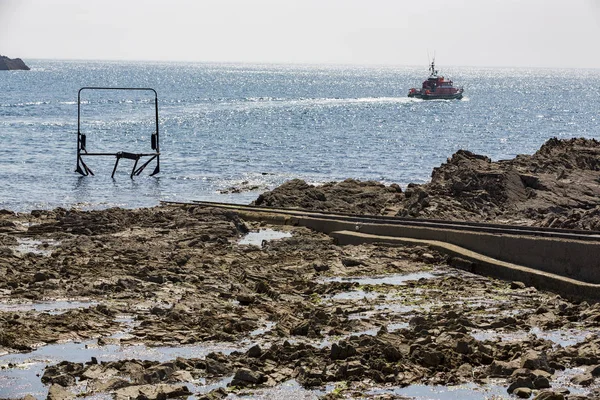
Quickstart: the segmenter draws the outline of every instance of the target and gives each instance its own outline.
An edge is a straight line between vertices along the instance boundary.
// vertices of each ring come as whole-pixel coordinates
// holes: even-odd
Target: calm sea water
[[[462,101],[422,101],[405,97],[409,88],[418,85],[427,75],[427,67],[401,67],[298,66],[190,63],[152,63],[27,60],[32,70],[0,72],[0,207],[18,211],[74,206],[88,208],[152,206],[163,200],[203,200],[250,202],[262,192],[295,177],[315,183],[352,178],[401,184],[427,182],[433,169],[462,147],[498,160],[536,151],[549,137],[600,137],[600,70],[501,69],[483,68],[440,68],[442,73],[464,87],[466,96]],[[152,164],[141,176],[129,179],[132,161],[122,159],[114,179],[110,178],[115,158],[87,158],[95,176],[82,177],[76,172],[77,92],[81,86],[152,87],[158,91],[160,117],[161,173],[151,178]],[[154,122],[153,94],[142,92],[82,92],[82,132],[87,134],[87,151],[149,151]],[[256,190],[235,194],[221,194],[232,186],[258,186]]]

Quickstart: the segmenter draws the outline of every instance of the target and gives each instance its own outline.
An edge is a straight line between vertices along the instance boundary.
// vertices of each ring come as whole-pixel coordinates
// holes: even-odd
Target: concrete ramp
[[[527,285],[557,293],[564,297],[586,299],[597,301],[600,300],[600,285],[588,283],[527,267],[495,259],[449,243],[433,240],[428,240],[400,237],[381,236],[350,231],[334,231],[329,234],[336,239],[340,245],[356,245],[364,243],[376,243],[392,245],[420,245],[427,246],[449,256],[449,264],[453,266],[476,274],[494,277],[506,280],[523,282]]]

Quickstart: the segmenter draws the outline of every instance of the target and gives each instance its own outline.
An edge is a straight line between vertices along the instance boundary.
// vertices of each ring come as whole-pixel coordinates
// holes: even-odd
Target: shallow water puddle
[[[112,344],[99,346],[96,340],[81,342],[72,342],[47,345],[29,353],[4,354],[0,358],[0,398],[11,398],[22,397],[26,394],[32,394],[39,398],[46,398],[48,387],[42,384],[40,379],[47,365],[55,364],[65,360],[73,362],[84,363],[90,361],[93,356],[100,362],[105,361],[114,361],[128,359],[139,359],[163,362],[175,359],[179,357],[188,358],[201,358],[212,352],[220,352],[228,355],[234,351],[246,351],[250,346],[242,347],[227,343],[214,343],[198,345],[189,345],[174,347],[149,347],[142,344],[130,345],[122,345]],[[201,388],[203,383],[193,384],[196,389]],[[207,391],[214,389],[210,387]]]
[[[385,298],[383,297],[387,297],[381,293],[377,292],[369,292],[362,290],[354,290],[356,291],[342,292],[334,295],[329,298],[332,300],[372,300],[380,297]]]
[[[292,379],[293,380],[286,381],[273,388],[259,389],[255,389],[248,393],[231,394],[226,398],[231,399],[245,399],[249,398],[256,399],[283,400],[292,399],[316,399],[334,389],[331,385],[325,387],[325,390],[312,390],[304,389],[296,380]]]
[[[8,369],[0,368],[0,398],[23,398],[25,395],[30,394],[39,399],[46,398],[48,388],[42,383],[40,378],[45,368],[45,364],[33,363],[21,365],[17,367]]]
[[[87,301],[57,300],[59,301],[55,301],[24,303],[0,303],[0,312],[13,312],[34,311],[47,313],[57,315],[73,309],[82,309],[91,307],[97,305],[97,302]]]
[[[563,371],[557,370],[553,376],[551,381],[552,387],[564,387],[568,388],[571,394],[577,394],[581,395],[586,393],[595,388],[598,388],[599,385],[595,382],[591,385],[587,387],[583,387],[572,383],[571,379],[577,375],[585,373],[585,368],[581,367],[574,368],[568,368]]]
[[[571,346],[584,341],[588,335],[598,335],[598,331],[587,329],[578,329],[556,330],[545,331],[537,327],[533,327],[529,332],[522,331],[514,332],[499,332],[491,330],[474,330],[469,334],[477,340],[481,341],[498,339],[501,341],[524,341],[531,335],[537,336],[538,338],[551,341],[557,345],[564,347]]]
[[[266,322],[265,327],[256,329],[255,330],[250,332],[250,336],[259,336],[264,334],[272,330],[272,328],[277,324],[273,322]]]
[[[42,241],[29,238],[17,238],[18,244],[14,249],[18,252],[24,254],[31,253],[46,256],[50,256],[52,252],[51,247],[56,247],[60,242],[53,240],[48,240]]]
[[[217,343],[193,345],[186,345],[174,347],[163,346],[159,347],[151,347],[141,344],[129,344],[123,345],[111,344],[99,346],[95,340],[81,342],[71,342],[46,345],[28,353],[13,353],[0,356],[0,365],[4,366],[8,364],[23,365],[30,363],[42,363],[51,364],[65,360],[80,363],[86,362],[95,357],[100,361],[114,361],[126,359],[140,359],[163,362],[179,357],[192,358],[200,358],[212,352],[221,352],[228,355],[234,351],[247,351],[247,346],[237,346],[227,343]]]
[[[405,396],[409,398],[420,399],[453,400],[457,399],[468,400],[479,400],[483,398],[504,399],[508,399],[512,398],[507,392],[504,386],[499,383],[487,385],[477,385],[473,383],[454,386],[428,385],[412,385],[400,388],[394,388],[376,389],[368,391],[366,395],[390,395]]]
[[[257,232],[251,232],[237,242],[240,245],[252,245],[256,246],[261,247],[264,241],[268,241],[285,238],[289,238],[293,235],[289,232],[278,231],[271,229],[261,229]]]
[[[429,272],[416,272],[418,273],[402,274],[395,274],[371,277],[335,277],[323,279],[320,283],[340,282],[357,283],[360,285],[403,285],[408,281],[413,281],[421,279],[427,279],[434,278],[437,276]]]

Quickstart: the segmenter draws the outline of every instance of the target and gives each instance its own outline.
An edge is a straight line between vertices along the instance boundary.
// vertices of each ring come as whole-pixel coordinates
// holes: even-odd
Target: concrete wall
[[[255,214],[256,219],[269,219],[273,222],[305,226],[324,233],[345,230],[383,236],[402,237],[439,241],[453,244],[478,253],[500,260],[524,266],[593,284],[600,283],[600,242],[571,240],[567,239],[474,232],[459,230],[381,224],[359,224],[350,222],[306,216],[281,216],[262,214]]]

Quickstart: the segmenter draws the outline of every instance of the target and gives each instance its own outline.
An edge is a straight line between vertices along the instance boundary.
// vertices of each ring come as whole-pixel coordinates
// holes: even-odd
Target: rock
[[[19,58],[11,59],[5,56],[0,55],[0,70],[30,70],[30,68]]]
[[[587,372],[591,374],[592,376],[596,377],[600,376],[600,365],[596,365],[594,366],[590,366],[587,370]]]
[[[456,373],[457,375],[468,379],[472,379],[473,377],[473,366],[468,363],[464,363],[466,364],[462,364],[457,370]]]
[[[300,323],[293,327],[289,332],[293,335],[302,336],[306,336],[309,334],[310,326],[309,322],[300,322]]]
[[[338,344],[334,343],[331,348],[330,356],[332,360],[343,360],[356,354],[356,349],[351,344],[343,342],[339,342]]]
[[[546,371],[550,371],[550,367],[548,364],[547,358],[545,354],[534,350],[529,350],[521,356],[521,368],[525,368],[527,369],[534,370],[538,369]]]
[[[514,395],[520,398],[528,398],[532,395],[532,391],[530,388],[524,387],[518,387],[513,391],[513,395]]]
[[[507,390],[508,393],[511,394],[518,388],[525,388],[534,389],[533,381],[529,378],[525,378],[521,377],[515,380],[515,381],[511,383]]]
[[[97,364],[93,364],[86,368],[82,374],[81,378],[84,379],[98,379],[104,376],[104,374],[102,366]]]
[[[75,394],[69,391],[62,386],[58,384],[52,384],[49,389],[48,393],[47,400],[71,400],[76,398]]]
[[[226,364],[216,360],[210,358],[206,358],[205,362],[206,364],[206,370],[207,374],[217,376],[221,376],[229,373],[230,369]]]
[[[178,370],[180,371],[176,371],[170,376],[169,381],[172,382],[193,382],[194,378],[192,374],[188,371],[182,370]]]
[[[463,340],[457,340],[454,349],[457,353],[462,354],[470,354],[472,351],[470,345],[467,341]]]
[[[402,354],[400,350],[395,346],[390,344],[391,345],[386,345],[383,349],[383,354],[387,362],[396,362],[401,360],[402,358]],[[356,351],[353,352],[356,353]]]
[[[170,376],[174,373],[175,369],[173,363],[162,363],[164,364],[157,365],[148,369],[144,375],[144,381],[150,384],[163,382],[170,378]]]
[[[421,362],[424,366],[431,367],[436,367],[443,363],[444,359],[443,353],[434,349],[426,349],[428,348],[418,351],[418,356]]]
[[[544,389],[549,388],[551,387],[550,382],[548,378],[543,376],[539,376],[535,378],[533,382],[535,389]]]
[[[583,373],[585,374],[580,374],[573,377],[571,380],[572,383],[583,386],[587,386],[591,385],[594,381],[594,377],[589,373]]]
[[[266,380],[265,375],[260,372],[251,370],[246,368],[239,368],[236,372],[229,386],[242,387],[257,385],[265,381]]]
[[[343,369],[345,369],[344,374],[345,377],[362,377],[365,373],[365,366],[363,366],[359,360],[353,360],[355,361],[351,361],[344,365]]]
[[[228,395],[227,389],[223,388],[218,388],[213,390],[208,393],[201,395],[197,395],[197,400],[218,400],[226,398]]]
[[[159,384],[153,385],[149,384],[147,385],[138,385],[130,386],[116,390],[114,393],[114,399],[119,400],[143,399],[152,400],[159,400],[161,399],[188,396],[192,395],[187,386],[174,384]]]
[[[509,362],[494,360],[489,367],[489,374],[494,377],[503,377],[512,375],[513,372],[518,369],[520,364],[518,360],[514,360]]]
[[[309,184],[299,179],[293,179],[272,190],[260,195],[252,204],[262,206],[287,207],[297,207],[315,210],[324,210],[340,212],[351,212],[361,214],[379,214],[384,210],[398,208],[403,197],[400,187],[393,184],[387,187],[378,182],[367,181],[363,182],[351,179],[347,179],[342,182],[333,182],[324,184],[317,187]]]
[[[237,295],[237,299],[240,304],[246,306],[251,304],[255,302],[257,300],[256,299],[255,295],[248,293],[241,293]]]
[[[565,400],[565,398],[563,394],[554,392],[555,391],[541,391],[532,399],[535,400]]]
[[[110,379],[93,380],[88,383],[86,387],[88,392],[94,393],[98,393],[111,392],[131,385],[131,382],[121,378],[108,378]]]
[[[46,272],[40,271],[39,271],[35,273],[33,277],[33,282],[42,282],[47,280],[51,278],[49,276]]]
[[[510,288],[514,290],[521,289],[525,289],[526,287],[526,285],[522,282],[516,281],[512,281],[510,285]]]
[[[261,356],[262,352],[262,351],[259,345],[257,344],[248,349],[247,356],[251,358],[258,358]]]
[[[341,261],[344,266],[347,267],[354,267],[358,266],[363,265],[363,262],[360,260],[353,258],[348,257],[344,257]]]
[[[324,272],[329,270],[330,268],[330,266],[326,264],[320,263],[315,263],[314,262],[313,267],[316,272]]]

